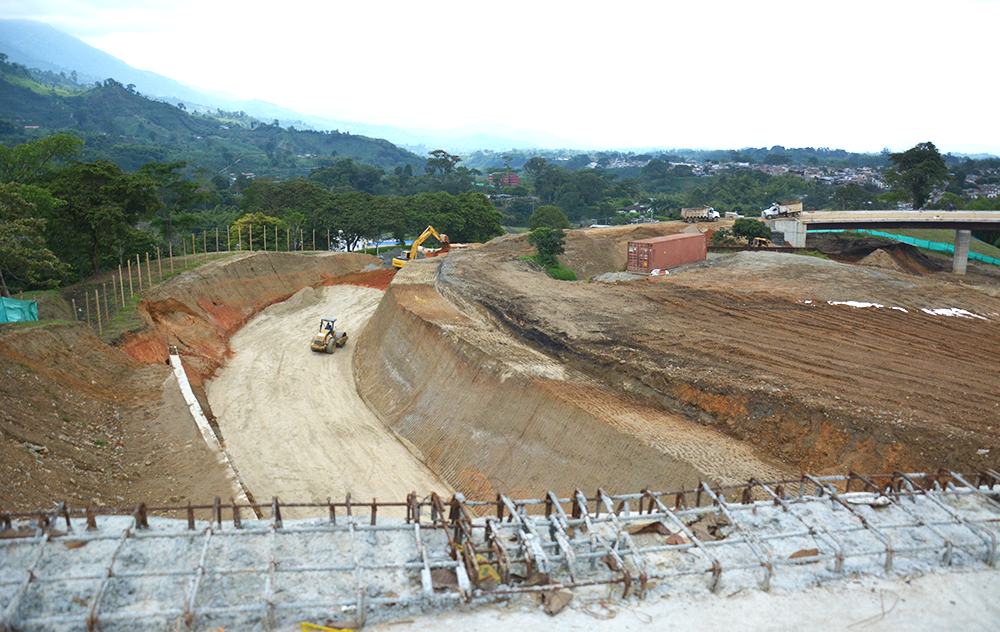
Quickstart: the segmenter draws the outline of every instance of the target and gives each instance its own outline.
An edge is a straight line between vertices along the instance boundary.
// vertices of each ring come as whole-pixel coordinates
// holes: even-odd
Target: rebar
[[[70,627],[97,630],[102,623],[127,622],[137,628],[160,629],[179,624],[202,628],[221,616],[237,622],[233,626],[271,629],[321,613],[353,611],[355,624],[369,616],[391,621],[412,604],[443,607],[463,602],[475,604],[560,589],[623,588],[622,596],[657,594],[661,588],[718,591],[724,576],[728,588],[786,586],[803,574],[826,581],[855,574],[893,572],[895,559],[906,569],[990,568],[996,565],[1000,517],[1000,476],[987,470],[972,474],[950,472],[818,477],[714,487],[702,482],[698,489],[613,495],[600,490],[590,499],[580,491],[562,499],[552,491],[539,498],[515,500],[501,494],[494,500],[408,496],[404,502],[353,503],[349,495],[342,502],[284,503],[273,497],[270,520],[240,520],[240,512],[255,505],[220,502],[199,505],[71,510],[62,502],[54,510],[0,513],[0,552],[8,566],[0,582],[0,630]],[[312,508],[316,517],[282,522],[282,508]],[[434,573],[440,569],[454,573],[455,584],[436,585]],[[406,507],[406,519],[384,517],[387,507]],[[708,521],[716,531],[694,530],[701,521]],[[501,582],[485,582],[492,566]],[[223,520],[223,509],[232,507],[232,522]],[[687,507],[688,494],[703,501]],[[798,483],[798,495],[784,493]]]

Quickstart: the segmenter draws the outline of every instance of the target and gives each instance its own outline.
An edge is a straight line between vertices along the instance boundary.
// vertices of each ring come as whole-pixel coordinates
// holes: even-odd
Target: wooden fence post
[[[74,322],[78,322],[78,312],[77,307],[75,301],[75,297],[72,297],[71,300],[74,318]]]
[[[172,275],[174,272],[174,265],[172,253],[172,242],[168,242],[169,257],[170,265],[170,271]]]
[[[249,248],[252,252],[253,248],[253,243],[252,228],[252,224],[253,223],[249,224],[249,240],[248,238],[250,248]]]
[[[316,247],[316,234],[315,227],[312,231],[312,249],[315,253]]]
[[[148,283],[148,287],[151,288],[152,286],[150,259],[148,251],[146,253],[147,277]]]
[[[89,301],[89,292],[85,291],[86,316],[87,323],[90,324],[91,320],[90,308]]]
[[[161,256],[161,252],[159,246],[157,246],[157,253],[158,271],[158,275],[161,281],[163,275],[162,271]]]
[[[97,289],[95,289],[95,305],[97,316],[97,320],[99,331],[99,335],[103,335],[103,329],[101,317],[100,306],[99,294]]]
[[[121,292],[121,299],[122,307],[125,307],[126,300],[124,291],[123,272],[121,264],[119,266],[119,285]]]
[[[208,260],[207,239],[207,233],[203,231],[203,248],[205,256],[205,260],[207,261]]]
[[[131,260],[129,258],[128,262],[129,280],[129,297],[130,299],[134,297],[134,290],[132,278]]]
[[[141,268],[141,262],[138,253],[136,255],[137,266],[136,271],[137,269],[137,281],[140,293],[142,289]]]
[[[219,252],[219,231],[218,227],[215,227],[215,233],[216,249],[217,255]]]
[[[110,327],[110,313],[108,305],[106,283],[101,286],[103,287],[105,316],[108,322]],[[112,279],[114,278],[112,274]]]

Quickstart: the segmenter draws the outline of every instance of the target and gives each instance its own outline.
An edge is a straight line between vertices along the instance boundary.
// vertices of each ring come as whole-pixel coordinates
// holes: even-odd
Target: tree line
[[[402,196],[379,195],[354,189],[363,186],[372,174],[348,161],[336,168],[315,170],[309,177],[286,180],[244,178],[234,181],[222,176],[206,180],[193,177],[188,162],[148,163],[130,174],[108,160],[78,161],[83,141],[73,135],[52,135],[10,147],[0,145],[0,293],[10,297],[10,292],[70,283],[126,263],[138,255],[208,241],[207,234],[222,229],[241,236],[236,248],[261,248],[268,235],[282,235],[283,240],[272,236],[269,250],[313,248],[315,241],[303,243],[305,235],[322,235],[318,247],[332,248],[332,235],[349,250],[363,241],[390,237],[400,241],[419,233],[428,223],[450,236],[453,243],[484,241],[502,233],[501,216],[485,195],[468,191],[453,195],[445,191],[423,192]]]

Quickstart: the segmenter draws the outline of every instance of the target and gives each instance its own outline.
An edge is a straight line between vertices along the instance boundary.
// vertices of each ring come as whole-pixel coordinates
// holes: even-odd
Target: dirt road
[[[352,356],[356,341],[383,294],[381,290],[345,285],[315,289],[305,288],[286,301],[267,308],[230,340],[234,355],[208,387],[209,400],[225,442],[226,450],[247,487],[259,503],[276,496],[300,502],[323,502],[329,497],[342,499],[348,491],[357,502],[405,499],[408,492],[449,494],[451,490],[410,451],[364,404],[355,390],[352,372]],[[308,344],[322,317],[337,318],[337,328],[347,331],[350,337],[345,347],[330,355],[310,351]]]

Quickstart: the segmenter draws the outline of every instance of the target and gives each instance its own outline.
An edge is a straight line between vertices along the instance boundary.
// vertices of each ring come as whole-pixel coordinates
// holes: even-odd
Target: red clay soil
[[[193,386],[201,386],[222,365],[229,353],[228,341],[247,321],[269,305],[283,301],[305,286],[318,287],[326,285],[349,284],[385,289],[391,280],[393,271],[379,268],[378,260],[368,255],[352,253],[324,253],[312,255],[256,252],[208,264],[156,287],[139,305],[139,311],[147,325],[143,331],[125,336],[119,348],[127,354],[144,362],[161,363],[166,361],[168,345],[178,346]]]
[[[366,255],[340,253],[311,255],[250,253],[208,264],[154,288],[139,306],[148,327],[127,335],[118,349],[101,343],[86,325],[6,325],[0,328],[0,512],[52,507],[52,501],[66,500],[72,508],[81,506],[134,508],[140,501],[152,504],[207,503],[230,488],[227,476],[203,442],[165,360],[167,344],[178,345],[194,383],[212,374],[228,355],[228,338],[257,312],[305,287],[345,283],[385,288],[395,271],[376,268],[377,260]]]

